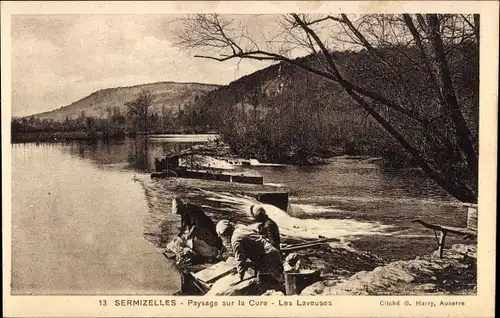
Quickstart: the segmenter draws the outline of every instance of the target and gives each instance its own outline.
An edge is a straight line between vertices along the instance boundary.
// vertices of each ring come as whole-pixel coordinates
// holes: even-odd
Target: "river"
[[[12,293],[18,294],[171,294],[179,290],[179,278],[174,268],[163,257],[156,248],[143,237],[143,226],[149,212],[143,189],[135,179],[136,175],[145,173],[154,167],[154,157],[161,157],[164,153],[206,141],[210,136],[156,136],[147,143],[139,143],[131,139],[110,142],[98,141],[83,141],[43,144],[28,143],[12,145]],[[434,249],[433,234],[410,223],[412,219],[418,218],[460,226],[465,225],[465,213],[460,204],[442,191],[417,169],[389,170],[363,158],[338,157],[330,159],[326,165],[314,167],[300,167],[296,166],[245,168],[245,172],[262,175],[265,183],[293,189],[291,200],[292,211],[299,211],[312,219],[341,219],[362,224],[374,223],[386,225],[396,234],[390,240],[383,236],[360,236],[352,243],[360,249],[370,250],[388,258],[408,258]],[[416,251],[404,242],[422,243],[422,250]]]

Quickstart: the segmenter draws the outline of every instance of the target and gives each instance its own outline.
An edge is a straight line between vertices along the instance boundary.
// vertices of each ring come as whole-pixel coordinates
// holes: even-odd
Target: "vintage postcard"
[[[493,317],[495,290],[499,3],[495,1],[381,1],[275,1],[29,2],[1,1],[2,227],[4,317]]]

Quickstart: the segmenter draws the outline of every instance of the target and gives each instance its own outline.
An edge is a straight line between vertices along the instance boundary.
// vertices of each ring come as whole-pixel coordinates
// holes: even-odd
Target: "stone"
[[[477,247],[474,245],[454,244],[452,247],[452,251],[454,251],[460,254],[465,256],[465,255],[471,258],[477,259]]]
[[[420,285],[414,287],[414,289],[415,291],[430,292],[436,291],[437,287],[435,284],[431,283],[428,283]]]
[[[274,290],[268,290],[262,295],[265,296],[285,296],[283,292]]]
[[[285,258],[284,265],[283,264],[285,273],[286,272],[297,271],[301,269],[308,269],[312,268],[311,261],[304,256],[297,253],[291,253]]]
[[[323,280],[325,281],[320,281],[315,283],[308,286],[303,289],[300,295],[310,295],[308,296],[315,295],[320,295],[322,294],[324,290],[328,285],[329,280]],[[337,281],[334,282],[337,283]]]

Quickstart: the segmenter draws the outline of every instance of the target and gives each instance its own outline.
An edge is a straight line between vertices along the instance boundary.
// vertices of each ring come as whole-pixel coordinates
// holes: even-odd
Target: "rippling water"
[[[197,143],[202,143],[212,136],[159,136],[147,143],[129,139],[111,142],[79,142],[48,144],[18,144],[12,146],[12,240],[12,287],[14,293],[56,294],[61,293],[87,294],[98,293],[171,293],[176,291],[179,283],[172,267],[163,259],[157,259],[158,251],[143,238],[143,226],[148,209],[140,184],[134,182],[134,175],[153,169],[155,158]],[[300,167],[296,166],[245,168],[244,172],[262,175],[265,183],[292,189],[290,216],[278,213],[272,216],[291,225],[287,231],[291,233],[304,226],[315,227],[324,235],[335,233],[339,236],[351,237],[360,249],[365,249],[387,257],[410,257],[434,250],[433,234],[411,223],[412,219],[417,218],[459,226],[465,226],[465,212],[459,203],[441,190],[418,170],[388,170],[362,159],[340,157],[329,160],[327,165],[316,167]],[[419,248],[409,248],[409,241]]]

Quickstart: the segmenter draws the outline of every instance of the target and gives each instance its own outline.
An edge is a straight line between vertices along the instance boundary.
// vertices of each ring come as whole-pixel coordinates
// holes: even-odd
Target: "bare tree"
[[[477,109],[477,98],[473,98],[473,105],[466,105],[467,101],[460,99],[454,86],[454,69],[452,65],[455,50],[473,47],[476,51],[466,63],[477,64],[479,41],[479,17],[471,15],[365,15],[361,16],[289,14],[280,17],[279,29],[268,39],[249,34],[248,29],[227,17],[212,14],[190,16],[181,18],[182,25],[177,34],[179,47],[204,52],[194,56],[221,61],[236,59],[248,59],[286,63],[327,79],[337,86],[363,109],[409,153],[427,175],[454,197],[465,202],[477,202],[478,146],[469,122],[464,116],[465,108]],[[346,47],[368,57],[374,63],[365,65],[345,65],[335,58],[334,49],[338,50]],[[361,78],[363,73],[362,67],[370,68],[371,74],[380,74],[380,78],[369,81]],[[424,78],[420,91],[412,85],[415,72]],[[298,53],[309,54],[309,58],[293,58]],[[359,76],[353,76],[357,68]],[[403,65],[411,66],[406,70]]]
[[[129,116],[134,120],[136,131],[141,131],[147,134],[149,129],[149,122],[151,110],[150,107],[153,101],[153,95],[147,90],[142,90],[133,101],[125,103],[127,107]]]

